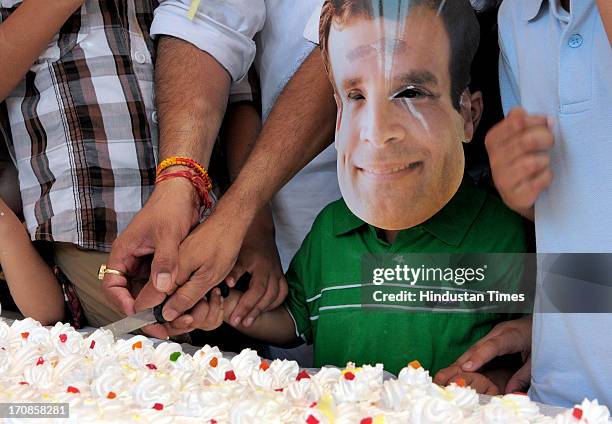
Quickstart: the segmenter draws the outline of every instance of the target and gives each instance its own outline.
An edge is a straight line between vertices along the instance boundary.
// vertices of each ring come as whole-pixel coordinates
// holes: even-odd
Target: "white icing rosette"
[[[237,378],[241,380],[249,378],[252,374],[254,372],[258,370],[260,366],[261,360],[256,351],[247,348],[231,359],[231,364]]]
[[[462,410],[453,404],[432,396],[428,396],[417,399],[413,405],[410,417],[410,424],[425,424],[461,422],[463,419],[463,414]]]
[[[315,402],[319,401],[323,394],[322,388],[319,385],[314,379],[304,378],[297,381],[293,381],[285,388],[284,392],[287,398],[296,406],[308,406]]]
[[[39,362],[40,356],[39,352],[35,348],[25,345],[15,351],[12,351],[11,356],[10,366],[8,370],[8,376],[17,376],[22,375],[25,370],[29,367],[34,365]]]
[[[463,387],[454,383],[452,383],[445,388],[435,385],[433,386],[432,395],[452,403],[467,412],[471,412],[475,407],[479,405],[479,397],[477,392],[473,389],[469,387]]]
[[[131,389],[131,393],[134,403],[140,407],[146,409],[152,408],[157,404],[161,404],[164,408],[173,402],[173,394],[172,387],[163,379],[152,376],[149,376],[136,383]]]
[[[267,372],[270,372],[274,377],[277,384],[277,388],[285,387],[292,382],[295,381],[300,371],[297,362],[293,361],[285,360],[277,360],[272,361]]]
[[[94,332],[84,339],[83,343],[85,349],[84,354],[89,357],[93,357],[95,359],[106,357],[114,353],[115,347],[115,340],[111,331],[98,328]]]
[[[95,378],[91,383],[90,388],[92,395],[97,398],[102,398],[106,399],[119,397],[124,398],[128,395],[127,391],[129,387],[129,382],[126,378],[120,367],[114,367],[109,369],[104,373]]]
[[[225,358],[221,358],[217,360],[217,362],[214,367],[210,366],[207,370],[207,374],[205,376],[206,381],[211,384],[220,384],[226,381],[226,377],[228,372],[233,371],[231,364],[229,360]]]
[[[597,400],[589,401],[591,400],[584,399],[582,403],[574,406],[575,407],[560,414],[555,417],[554,424],[608,424],[610,419],[610,413],[607,407],[599,404]]]
[[[329,390],[336,385],[342,376],[341,370],[335,367],[322,367],[312,378],[325,390]]]
[[[383,383],[383,386],[380,403],[383,408],[389,410],[397,412],[408,409],[412,403],[412,399],[402,383],[396,380],[388,380]]]
[[[432,378],[429,374],[429,372],[420,366],[416,367],[409,365],[401,370],[398,376],[398,380],[404,385],[408,386],[412,388],[416,387],[417,389],[430,390],[432,383]]]
[[[194,353],[193,358],[193,362],[196,369],[200,371],[205,371],[211,366],[211,362],[214,357],[217,361],[223,357],[223,353],[217,347],[213,347],[206,345]]]

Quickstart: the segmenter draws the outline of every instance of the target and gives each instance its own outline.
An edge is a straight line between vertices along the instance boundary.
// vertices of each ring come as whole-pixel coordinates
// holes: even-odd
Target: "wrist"
[[[171,196],[177,199],[177,197],[186,202],[199,214],[199,210],[201,205],[201,200],[198,192],[191,182],[189,180],[182,178],[171,178],[166,180],[160,181],[155,184],[154,194],[162,195],[162,197]]]

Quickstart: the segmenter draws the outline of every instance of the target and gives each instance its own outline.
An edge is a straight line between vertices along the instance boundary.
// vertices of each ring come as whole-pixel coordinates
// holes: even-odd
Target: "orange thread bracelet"
[[[207,176],[206,180],[196,173],[188,171],[174,171],[158,176],[156,179],[156,184],[163,181],[174,178],[184,178],[189,180],[196,190],[201,201],[205,208],[206,209],[210,209],[213,203],[209,191],[209,184],[210,180]]]
[[[205,181],[208,191],[212,190],[212,182],[206,170],[196,161],[190,158],[184,157],[171,157],[162,161],[157,168],[157,178],[165,170],[173,166],[184,166],[188,167],[194,171]]]

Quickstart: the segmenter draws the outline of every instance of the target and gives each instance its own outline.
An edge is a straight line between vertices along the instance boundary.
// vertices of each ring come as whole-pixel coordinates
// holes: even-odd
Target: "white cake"
[[[335,424],[420,423],[569,423],[608,424],[609,409],[588,400],[554,418],[541,416],[538,406],[526,396],[517,394],[494,398],[488,405],[479,406],[479,398],[474,390],[454,384],[444,388],[433,384],[428,372],[414,362],[402,370],[397,379],[383,381],[382,365],[357,367],[349,363],[346,369],[324,368],[311,375],[292,361],[265,361],[249,348],[229,360],[215,347],[205,346],[192,356],[183,352],[179,344],[163,343],[156,346],[148,339],[141,336],[115,341],[109,332],[98,330],[86,338],[66,324],[47,329],[30,318],[8,325],[0,320],[0,403],[34,402],[69,403],[70,419],[33,419],[35,423],[51,422],[90,423],[104,422],[123,423],[279,423]],[[6,418],[2,422],[24,422]]]

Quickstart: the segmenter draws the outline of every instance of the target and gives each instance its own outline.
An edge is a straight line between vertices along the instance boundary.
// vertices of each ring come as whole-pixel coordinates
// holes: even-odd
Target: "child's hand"
[[[438,372],[434,378],[435,383],[442,386],[446,386],[454,382],[464,384],[471,387],[479,393],[493,396],[501,394],[499,387],[483,374],[470,372],[463,372],[460,367],[456,365],[450,365],[452,366],[440,371],[445,371],[441,374]],[[440,378],[441,375],[452,375],[450,378]]]
[[[542,116],[528,115],[521,107],[512,110],[506,118],[491,129],[487,135],[485,142],[489,156],[494,183],[505,203],[512,209],[525,216],[533,218],[533,207],[540,193],[550,185],[553,177],[550,167],[550,150],[554,143],[553,136],[548,117]]]

